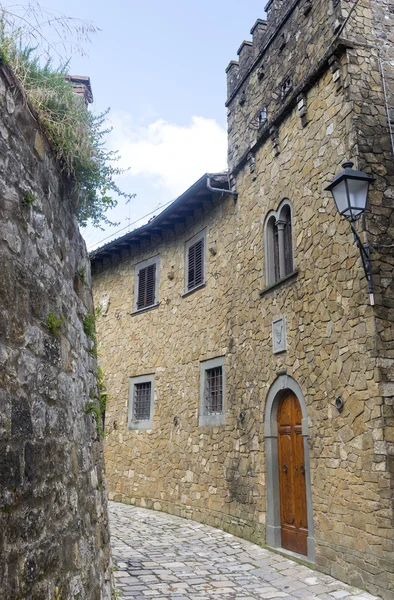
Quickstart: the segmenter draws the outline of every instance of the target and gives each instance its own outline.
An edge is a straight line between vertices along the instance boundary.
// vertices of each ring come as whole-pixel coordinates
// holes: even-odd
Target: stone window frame
[[[292,205],[289,199],[285,198],[280,203],[277,210],[272,210],[267,214],[264,224],[265,273],[265,281],[267,287],[272,286],[289,277],[295,272],[294,259],[293,228],[293,210]],[[290,223],[290,234],[286,234],[285,228],[287,223]]]
[[[209,360],[201,361],[200,364],[200,389],[199,426],[220,426],[225,425],[225,418],[227,401],[226,396],[226,371],[225,364],[226,356],[221,356]],[[210,413],[207,411],[206,400],[207,371],[221,366],[222,372],[222,411],[219,413]]]
[[[206,262],[207,242],[206,244],[207,233],[206,228],[196,234],[191,238],[185,242],[184,270],[184,292],[183,296],[190,294],[206,285]],[[189,289],[188,286],[188,281],[189,263],[188,258],[189,252],[189,248],[201,240],[203,240],[203,281],[199,284]]]
[[[131,377],[129,381],[129,392],[128,415],[128,421],[127,426],[128,430],[149,430],[153,428],[153,422],[155,398],[155,375],[153,374]],[[135,393],[136,384],[151,383],[150,413],[149,419],[141,420],[136,420],[134,417]]]
[[[158,299],[159,295],[160,267],[160,255],[157,255],[138,263],[134,267],[134,294],[133,313],[140,313],[158,307],[160,303]],[[155,285],[155,294],[154,303],[148,306],[138,308],[139,275],[140,271],[148,267],[153,264],[156,264]]]

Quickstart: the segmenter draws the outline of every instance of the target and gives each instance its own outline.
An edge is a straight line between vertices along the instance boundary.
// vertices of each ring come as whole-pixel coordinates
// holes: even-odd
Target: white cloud
[[[206,172],[217,172],[226,168],[227,162],[227,142],[226,133],[214,119],[208,119],[197,116],[192,117],[190,125],[186,126],[181,126],[159,119],[145,126],[136,125],[127,113],[114,113],[111,118],[113,130],[110,137],[111,146],[119,151],[121,158],[118,165],[124,168],[130,167],[130,174],[136,176],[144,176],[150,179],[155,187],[165,188],[174,196],[178,196]]]

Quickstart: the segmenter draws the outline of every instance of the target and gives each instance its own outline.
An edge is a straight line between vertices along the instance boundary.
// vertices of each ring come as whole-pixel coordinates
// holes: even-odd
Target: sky
[[[177,197],[206,172],[221,171],[227,167],[226,112],[226,68],[229,62],[237,59],[237,50],[244,39],[251,39],[250,30],[257,18],[263,18],[266,1],[248,0],[199,0],[110,0],[41,0],[42,6],[68,16],[93,22],[100,30],[86,47],[86,57],[74,52],[70,60],[70,73],[90,76],[94,96],[93,111],[100,112],[110,107],[109,121],[113,129],[107,139],[108,148],[119,150],[121,157],[119,166],[129,170],[116,180],[120,188],[137,196],[127,204],[121,198],[117,207],[107,215],[111,220],[120,222],[119,226],[102,231],[91,227],[81,229],[90,250],[144,223],[164,205]]]

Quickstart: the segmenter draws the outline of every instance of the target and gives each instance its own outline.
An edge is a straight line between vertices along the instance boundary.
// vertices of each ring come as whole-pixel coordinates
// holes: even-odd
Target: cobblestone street
[[[377,597],[347,585],[253,544],[216,529],[198,523],[162,513],[110,502],[111,534],[114,564],[120,569],[115,572],[116,584],[122,598],[142,599],[151,598],[189,600],[221,598],[229,600],[256,600],[282,598],[289,600],[376,600]]]

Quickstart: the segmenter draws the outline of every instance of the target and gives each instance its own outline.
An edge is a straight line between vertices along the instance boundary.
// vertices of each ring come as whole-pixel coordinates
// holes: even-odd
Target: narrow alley
[[[116,585],[120,598],[140,600],[148,598],[187,600],[222,598],[229,600],[256,600],[282,598],[289,600],[377,600],[377,596],[359,590],[284,557],[217,529],[163,513],[111,502],[109,506],[113,555]]]

